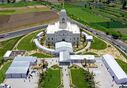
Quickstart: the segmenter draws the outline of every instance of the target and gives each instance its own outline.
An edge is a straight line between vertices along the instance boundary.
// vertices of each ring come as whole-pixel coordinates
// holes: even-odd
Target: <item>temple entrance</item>
[[[65,39],[62,39],[62,41],[65,41]]]

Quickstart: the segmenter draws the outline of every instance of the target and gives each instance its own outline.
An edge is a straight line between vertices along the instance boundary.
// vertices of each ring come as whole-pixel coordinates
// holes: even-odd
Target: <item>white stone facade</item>
[[[72,43],[74,45],[79,43],[80,39],[80,30],[78,26],[74,24],[71,24],[67,19],[66,11],[65,10],[61,10],[60,14],[60,18],[58,22],[57,22],[52,25],[48,25],[46,32],[46,43],[51,45],[55,45],[56,42],[60,42],[63,41]]]

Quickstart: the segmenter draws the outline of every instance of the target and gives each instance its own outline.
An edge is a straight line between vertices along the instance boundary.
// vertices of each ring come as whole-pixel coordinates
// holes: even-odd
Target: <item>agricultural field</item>
[[[0,24],[1,30],[0,28],[0,33],[4,33],[14,31],[22,30],[22,29],[30,27],[39,25],[44,24],[45,24],[56,21],[58,18],[58,14],[54,11],[51,10],[51,8],[57,8],[60,6],[54,5],[51,4],[51,7],[47,6],[49,4],[50,6],[50,3],[42,2],[32,1],[34,2],[22,2],[12,3],[0,4]]]
[[[117,36],[117,38],[122,38],[120,39],[126,40],[127,38],[126,34],[122,32],[122,29],[126,29],[127,27],[127,14],[121,10],[117,8],[110,7],[104,6],[106,7],[96,8],[93,6],[88,6],[84,4],[82,3],[84,2],[80,2],[80,4],[76,4],[72,3],[68,4],[66,2],[65,7],[66,8],[69,16],[74,19],[88,26],[90,26],[94,28],[95,29],[106,32],[106,34],[109,34],[113,36]]]
[[[20,14],[34,12],[47,11],[51,11],[49,10],[51,9],[45,6],[30,6],[28,7],[24,7],[10,8],[2,8],[0,11],[0,16],[3,15],[7,15]]]
[[[39,5],[43,5],[39,2],[34,1],[32,2],[27,2],[19,1],[21,2],[13,3],[1,3],[0,6],[2,8],[9,7],[7,8],[14,7],[19,7],[30,6]]]

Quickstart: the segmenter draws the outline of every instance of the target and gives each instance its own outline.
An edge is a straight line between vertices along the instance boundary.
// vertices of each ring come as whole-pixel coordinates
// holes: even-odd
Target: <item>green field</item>
[[[68,15],[73,19],[74,19],[86,25],[94,28],[98,30],[100,30],[106,32],[106,34],[109,34],[113,36],[114,37],[120,38],[123,39],[127,39],[127,38],[126,34],[121,33],[123,32],[117,31],[119,30],[117,29],[123,28],[127,28],[127,17],[126,13],[121,11],[120,9],[116,9],[107,7],[103,8],[93,8],[92,5],[90,10],[90,7],[86,7],[86,8],[83,6],[71,4],[67,4],[66,2],[65,7],[67,10]],[[123,16],[124,14],[124,18]],[[115,30],[116,28],[117,30]]]
[[[36,31],[38,32],[29,33],[31,34],[25,36],[19,43],[17,47],[18,50],[28,50],[28,51],[37,49],[35,44],[34,44],[33,40],[40,31]]]
[[[12,3],[6,3],[2,4],[4,3],[0,4],[0,7],[21,7],[28,6],[39,5],[43,5],[41,3],[36,1],[28,2],[20,1],[22,2]]]
[[[39,88],[56,88],[60,85],[61,81],[60,74],[60,69],[56,68],[58,69],[55,69],[49,68],[47,71],[45,76],[42,80],[41,85],[40,83],[41,87]]]
[[[5,41],[0,42],[0,57],[4,57],[3,56],[6,52],[8,50],[12,50],[15,45],[21,37],[17,37],[17,38],[10,39]]]
[[[12,9],[8,10],[0,10],[0,15],[7,15],[20,14],[27,13],[36,12],[49,11],[50,11],[50,9],[46,7],[42,8],[26,8],[18,9],[14,9],[10,10]]]
[[[0,69],[0,83],[2,83],[3,82],[5,78],[5,74],[9,67],[11,63],[12,62],[6,62],[2,65],[4,66]]]
[[[125,72],[127,75],[127,63],[126,63],[119,59],[116,59],[117,62]]]
[[[32,54],[31,56],[35,56],[39,58],[52,58],[54,56],[49,54],[43,53],[34,53],[36,54]]]
[[[91,74],[86,71],[80,68],[72,68],[71,70],[72,82],[76,87],[74,88],[90,88],[89,83],[87,80],[85,80],[88,76],[88,74]],[[77,83],[77,81],[78,81],[78,82]]]
[[[90,48],[92,49],[101,50],[107,48],[107,44],[103,41],[95,37],[94,36],[93,41],[91,44]]]

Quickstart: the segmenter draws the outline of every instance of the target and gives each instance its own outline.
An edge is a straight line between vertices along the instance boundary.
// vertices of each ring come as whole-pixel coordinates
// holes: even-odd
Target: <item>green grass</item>
[[[12,62],[4,62],[6,63],[2,65],[4,66],[0,69],[0,83],[2,83],[3,82],[5,78],[5,74],[9,67],[11,63]]]
[[[118,14],[118,12],[119,10],[117,9],[118,11],[115,11],[113,8],[108,9],[110,8],[106,7],[107,9],[104,10],[102,9],[95,8],[89,9],[89,7],[86,8],[83,6],[72,5],[71,3],[69,4],[68,5],[66,2],[65,7],[67,10],[68,15],[73,19],[78,21],[85,25],[93,27],[95,29],[103,31],[109,34],[114,36],[114,34],[118,36],[119,36],[119,38],[123,39],[127,39],[127,38],[124,37],[126,37],[125,34],[122,34],[122,36],[119,34],[117,30],[114,29],[121,28],[127,28],[127,21],[125,21],[126,19],[124,16],[123,18],[121,14]],[[123,14],[122,10],[121,13]],[[112,9],[111,11],[109,10]],[[76,14],[75,12],[76,10]]]
[[[34,53],[36,54],[32,54],[31,56],[35,56],[39,58],[52,58],[53,56],[49,54],[43,53]]]
[[[17,47],[18,50],[28,50],[28,51],[37,49],[35,44],[34,44],[33,40],[40,31],[36,31],[38,32],[34,32],[30,34],[29,35],[24,37],[19,43]]]
[[[117,62],[125,72],[127,75],[127,63],[126,63],[119,59],[116,59]]]
[[[87,76],[88,72],[80,68],[72,68],[71,70],[72,82],[76,87],[77,88],[91,88],[89,86],[89,82],[85,80],[86,76]]]
[[[60,74],[60,69],[56,68],[58,69],[53,69],[49,68],[46,73],[46,77],[45,75],[44,79],[41,80],[43,80],[41,84],[42,86],[39,88],[56,88],[60,85],[61,81]]]
[[[107,44],[103,41],[98,38],[94,37],[93,38],[93,42],[91,44],[91,49],[95,49],[100,50],[107,48]],[[85,32],[89,35],[91,35],[89,32],[81,29],[81,30]]]
[[[107,48],[107,44],[103,41],[95,37],[94,36],[93,42],[91,44],[90,48],[92,49],[101,50]]]
[[[3,56],[6,52],[8,50],[12,50],[14,46],[18,41],[21,37],[17,37],[17,38],[10,39],[5,41],[0,42],[0,57],[4,57]]]

